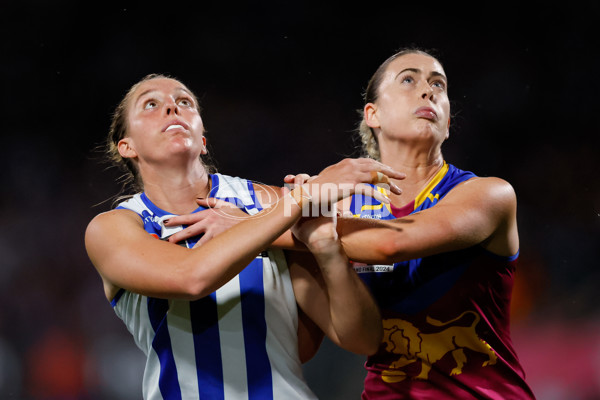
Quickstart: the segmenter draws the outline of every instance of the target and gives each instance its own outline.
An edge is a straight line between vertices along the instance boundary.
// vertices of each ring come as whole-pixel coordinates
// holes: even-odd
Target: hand
[[[220,233],[230,228],[250,216],[231,203],[213,198],[207,199],[197,199],[197,203],[201,206],[206,207],[209,209],[190,214],[171,217],[164,226],[190,225],[188,227],[174,234],[168,238],[169,242],[175,243],[198,235],[203,234],[194,247],[195,248],[201,245],[214,237]]]
[[[287,194],[296,187],[304,184],[311,181],[317,177],[315,176],[311,176],[305,173],[295,175],[293,174],[289,174],[284,177],[284,185],[281,187],[280,192],[282,197]]]
[[[302,218],[290,229],[296,238],[304,243],[313,254],[321,254],[325,253],[336,252],[341,249],[341,244],[338,237],[336,229],[336,218],[322,217],[316,218]]]
[[[315,179],[318,176],[311,176],[305,173],[300,173],[302,174],[292,175],[294,174],[289,174],[284,177],[284,183],[293,188],[295,187],[311,181]]]
[[[401,189],[389,179],[404,179],[406,175],[395,170],[390,167],[375,160],[367,158],[360,158],[354,159],[348,158],[326,168],[316,176],[310,178],[310,182],[302,183],[302,189],[310,199],[312,203],[327,204],[335,202],[356,193],[367,195],[385,203],[389,203],[389,199],[367,183],[387,186],[392,193],[401,194]]]

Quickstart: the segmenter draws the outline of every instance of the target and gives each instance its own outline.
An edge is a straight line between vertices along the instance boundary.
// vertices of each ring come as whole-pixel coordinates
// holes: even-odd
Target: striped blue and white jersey
[[[122,289],[112,301],[115,312],[124,322],[138,346],[147,356],[143,382],[143,395],[145,400],[198,399],[283,399],[316,399],[304,379],[298,353],[297,332],[297,308],[287,265],[283,252],[279,250],[270,250],[259,255],[238,275],[211,295],[195,301],[150,298]],[[211,176],[212,186],[210,196],[234,203],[251,215],[263,209],[255,195],[252,183],[243,179],[216,174]],[[120,204],[117,208],[129,209],[139,214],[143,220],[145,230],[150,234],[162,239],[175,232],[164,228],[162,221],[172,215],[153,204],[143,192]],[[186,246],[191,248],[198,238],[186,241]]]

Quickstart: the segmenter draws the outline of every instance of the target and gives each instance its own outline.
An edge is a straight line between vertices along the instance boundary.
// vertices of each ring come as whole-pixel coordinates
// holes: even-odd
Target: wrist
[[[301,208],[306,204],[308,204],[312,201],[312,197],[309,193],[304,187],[304,185],[300,185],[302,186],[297,186],[292,190],[291,190],[289,194],[291,198],[295,201],[297,205]]]
[[[326,257],[337,254],[344,254],[342,245],[338,238],[322,238],[309,243],[305,243],[308,249],[316,256],[322,256]]]

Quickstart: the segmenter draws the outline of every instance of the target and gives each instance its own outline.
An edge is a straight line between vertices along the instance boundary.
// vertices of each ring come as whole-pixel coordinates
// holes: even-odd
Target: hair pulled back
[[[390,64],[399,57],[409,54],[421,54],[435,58],[430,51],[426,51],[415,47],[410,47],[398,51],[383,62],[377,69],[369,81],[366,89],[363,95],[363,106],[369,103],[375,103],[379,95],[379,88],[383,80],[385,72]],[[367,124],[364,113],[364,108],[358,111],[361,118],[357,130],[362,146],[362,156],[372,158],[376,160],[380,160],[380,151],[378,142],[374,132]]]
[[[121,180],[124,189],[129,188],[134,192],[139,192],[143,191],[143,184],[138,170],[132,159],[122,157],[118,150],[118,145],[119,141],[127,136],[128,128],[128,121],[127,116],[132,97],[141,84],[147,81],[155,79],[173,79],[178,80],[168,75],[152,73],[145,76],[131,87],[117,106],[112,116],[111,123],[105,144],[105,154],[108,162],[112,165],[120,169],[123,173]],[[200,156],[208,172],[214,172],[215,170],[208,156]],[[198,113],[202,112],[196,96],[192,92]]]

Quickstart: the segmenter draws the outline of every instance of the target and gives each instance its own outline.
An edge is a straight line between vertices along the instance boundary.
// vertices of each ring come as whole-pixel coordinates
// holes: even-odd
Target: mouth
[[[437,113],[430,107],[421,107],[416,110],[414,114],[418,117],[433,121],[437,121],[438,117],[437,118]]]
[[[181,121],[171,121],[165,126],[163,128],[162,132],[167,132],[177,130],[189,130],[189,126],[185,123]]]

